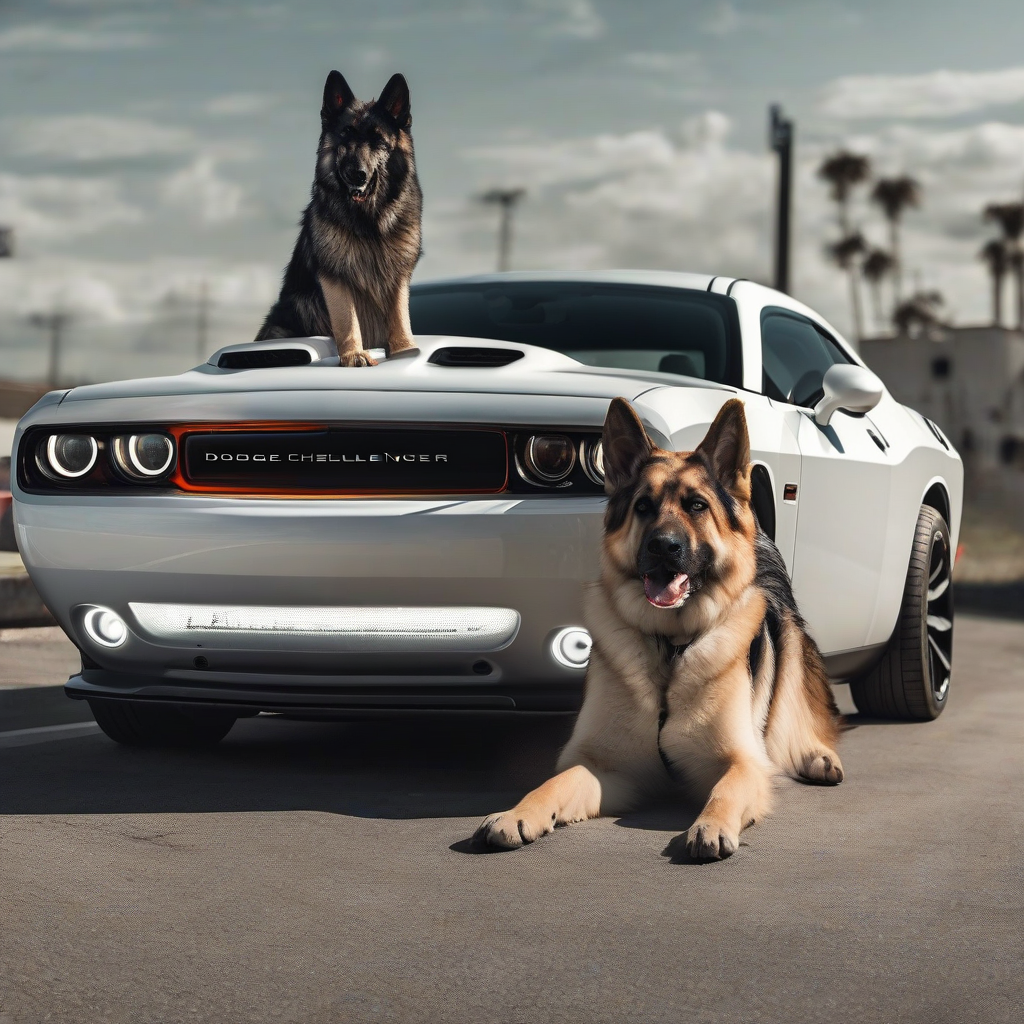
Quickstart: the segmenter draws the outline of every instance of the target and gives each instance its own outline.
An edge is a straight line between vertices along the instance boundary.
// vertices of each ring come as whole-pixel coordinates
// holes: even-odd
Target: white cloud
[[[45,23],[36,23],[14,26],[0,32],[0,52],[32,51],[37,52],[69,51],[74,52],[90,52],[140,48],[154,45],[155,39],[150,33],[102,28],[84,28],[72,29]]]
[[[168,177],[160,187],[162,201],[169,206],[184,211],[201,224],[214,225],[237,219],[244,213],[245,192],[241,186],[220,176],[215,159],[207,154],[196,158],[191,164]]]
[[[574,138],[531,137],[472,149],[466,156],[478,166],[478,191],[494,185],[525,186],[528,192],[515,217],[513,263],[517,268],[578,268],[641,267],[706,271],[766,281],[770,276],[775,167],[770,155],[733,146],[727,117],[711,110],[673,131],[655,128]],[[976,252],[994,229],[983,224],[980,214],[986,203],[1018,196],[1024,176],[1024,126],[994,122],[941,131],[930,125],[896,125],[839,139],[802,138],[796,167],[793,268],[796,294],[844,330],[850,323],[846,279],[822,257],[825,243],[837,235],[835,208],[815,171],[825,153],[841,144],[870,156],[878,174],[911,173],[923,182],[923,206],[905,216],[903,239],[906,288],[919,276],[923,285],[943,290],[957,322],[982,321],[987,316],[988,285]],[[427,198],[425,277],[493,267],[497,221],[493,210],[477,203],[434,207]],[[874,245],[888,245],[885,221],[862,187],[855,196],[852,214]]]
[[[279,288],[279,267],[254,263],[158,258],[120,263],[46,256],[0,261],[0,306],[4,311],[4,332],[0,343],[5,377],[40,380],[46,373],[46,348],[40,344],[40,330],[30,323],[31,314],[60,309],[69,315],[62,364],[67,381],[104,380],[180,372],[194,365],[221,346],[251,339]],[[207,282],[208,328],[206,344],[200,357],[197,332],[198,299],[201,282]]]
[[[482,164],[482,183],[493,183],[498,175],[487,170],[498,167],[504,183],[524,185],[529,190],[518,218],[516,260],[517,266],[652,267],[671,269],[733,270],[746,276],[764,276],[760,263],[768,249],[766,196],[770,194],[770,158],[727,147],[729,120],[719,112],[710,111],[683,124],[675,133],[653,128],[618,135],[610,134],[567,140],[536,139],[475,149],[470,156]],[[493,233],[488,212],[469,210],[462,242],[491,249]]]
[[[155,155],[177,154],[193,150],[198,142],[190,130],[141,119],[113,116],[77,115],[21,120],[12,123],[8,130],[10,150],[20,155],[62,160],[87,161],[136,158]]]
[[[124,200],[117,182],[110,178],[82,179],[51,175],[35,176],[6,174],[0,176],[0,222],[15,225],[19,238],[37,242],[63,242],[112,227],[135,223],[143,219],[142,211]]]
[[[827,116],[847,119],[868,118],[934,118],[965,114],[991,106],[1017,103],[1024,100],[1024,67],[1014,67],[996,71],[972,72],[941,70],[918,75],[870,75],[842,77],[824,86],[818,109]]]
[[[565,37],[583,40],[592,40],[604,35],[607,30],[607,25],[590,0],[530,0],[530,6],[545,19],[545,30],[548,35]]]

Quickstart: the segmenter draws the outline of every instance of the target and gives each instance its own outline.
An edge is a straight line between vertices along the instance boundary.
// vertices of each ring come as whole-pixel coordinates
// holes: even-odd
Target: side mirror
[[[822,382],[824,395],[813,410],[815,422],[821,426],[827,426],[836,410],[862,414],[868,412],[878,404],[884,391],[883,383],[874,373],[864,367],[853,364],[835,364],[825,372]]]

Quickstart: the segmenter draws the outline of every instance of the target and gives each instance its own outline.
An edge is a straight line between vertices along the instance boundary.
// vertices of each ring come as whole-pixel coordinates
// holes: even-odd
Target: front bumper
[[[456,500],[271,500],[169,496],[62,498],[24,494],[15,504],[18,541],[28,570],[49,609],[82,650],[87,667],[67,684],[69,695],[211,703],[258,710],[312,710],[415,707],[553,710],[577,705],[585,670],[561,665],[551,655],[551,642],[558,630],[581,622],[581,583],[597,577],[604,499],[599,497]],[[148,631],[129,605],[148,604],[261,608],[493,608],[514,610],[520,619],[513,639],[483,650],[479,644],[367,651],[351,645],[335,651],[323,641],[244,644],[207,635],[169,637]],[[128,640],[113,650],[95,643],[82,627],[82,609],[88,605],[114,609],[128,624]]]

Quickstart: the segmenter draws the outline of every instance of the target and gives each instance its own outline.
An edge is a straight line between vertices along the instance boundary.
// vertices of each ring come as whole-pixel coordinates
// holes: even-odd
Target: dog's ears
[[[731,399],[722,406],[704,438],[696,450],[707,458],[714,476],[730,491],[735,490],[739,478],[745,475],[750,461],[750,445],[743,403],[738,399]]]
[[[611,401],[605,420],[602,439],[603,463],[606,492],[612,494],[635,481],[641,468],[651,456],[654,447],[633,407],[625,398],[616,398]]]
[[[400,129],[408,129],[411,125],[411,112],[409,88],[403,74],[397,73],[390,78],[375,106],[383,111],[396,122]]]
[[[352,104],[355,99],[354,94],[344,78],[337,70],[332,70],[328,76],[325,84],[321,116],[326,118],[340,113]]]

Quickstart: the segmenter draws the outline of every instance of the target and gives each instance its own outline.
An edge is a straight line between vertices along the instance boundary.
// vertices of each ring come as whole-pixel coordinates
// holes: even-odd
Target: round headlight
[[[113,448],[114,458],[119,469],[129,476],[138,479],[155,478],[164,475],[172,466],[174,459],[174,443],[168,435],[157,433],[146,433],[114,438]]]
[[[576,453],[575,445],[569,437],[562,435],[535,435],[528,438],[524,452],[525,468],[534,481],[543,484],[555,484],[567,478],[575,465]]]
[[[600,439],[595,442],[591,441],[583,442],[581,460],[583,468],[588,478],[594,483],[600,486],[604,485],[605,476],[603,462],[603,443]]]
[[[96,439],[90,435],[76,434],[56,434],[49,437],[45,445],[45,457],[40,460],[40,465],[48,475],[69,479],[81,477],[88,473],[95,465],[98,454],[98,445]]]
[[[128,634],[126,623],[117,613],[109,609],[101,607],[93,607],[87,611],[82,620],[85,631],[92,640],[103,647],[116,648],[124,643]]]

